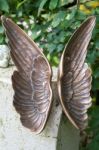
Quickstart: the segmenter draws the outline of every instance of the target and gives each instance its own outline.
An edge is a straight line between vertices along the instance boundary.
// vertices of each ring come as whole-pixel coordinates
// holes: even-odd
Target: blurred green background
[[[39,46],[39,47],[43,48],[45,54],[49,61],[52,66],[58,66],[61,54],[68,40],[72,34],[80,25],[87,17],[92,15],[96,16],[96,24],[90,44],[88,50],[86,61],[88,63],[92,70],[92,79],[93,77],[91,95],[93,99],[93,105],[91,109],[89,111],[89,124],[88,128],[87,128],[81,143],[80,148],[82,150],[99,150],[99,0],[80,0],[76,6],[77,1],[75,0],[20,0],[0,0],[0,16],[3,14],[12,18],[20,27],[24,29],[27,33]],[[4,34],[4,30],[0,21],[0,44],[4,44],[8,41],[7,40]]]

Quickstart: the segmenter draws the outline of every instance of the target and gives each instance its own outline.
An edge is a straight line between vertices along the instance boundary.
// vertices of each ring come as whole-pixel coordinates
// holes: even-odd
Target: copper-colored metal
[[[95,17],[90,17],[81,25],[73,35],[69,41],[62,55],[60,64],[59,68],[58,81],[58,88],[60,100],[63,110],[66,115],[76,128],[78,128],[81,130],[83,130],[86,126],[87,121],[88,117],[87,114],[87,110],[91,105],[90,88],[91,90],[91,72],[87,64],[84,63],[87,51],[87,49],[89,42],[91,38],[93,27],[94,29],[95,21]]]
[[[46,123],[50,109],[51,104],[52,100],[52,92],[50,84],[51,74],[51,69],[47,60],[42,52],[32,40],[13,22],[9,19],[4,17],[2,17],[2,21],[6,32],[6,34],[9,40],[9,45],[11,50],[10,52],[13,60],[18,70],[13,73],[12,80],[13,86],[15,93],[13,102],[15,107],[17,111],[20,115],[21,117],[21,121],[24,126],[30,129],[34,132],[36,133],[40,133],[43,129]]]
[[[40,133],[43,129],[46,123],[50,109],[52,100],[52,92],[50,84],[51,76],[51,69],[47,60],[42,52],[32,40],[13,22],[9,18],[2,17],[2,21],[6,31],[6,34],[9,40],[9,44],[11,51],[11,55],[14,62],[18,70],[13,73],[12,79],[13,87],[15,91],[14,100],[14,105],[17,111],[20,115],[22,124],[36,133]],[[95,17],[90,17],[82,24],[78,30],[74,33],[66,47],[62,55],[58,75],[58,90],[61,104],[64,111],[67,116],[76,128],[83,130],[86,126],[87,121],[88,117],[87,114],[87,110],[91,105],[90,88],[91,90],[91,71],[86,63],[84,63],[87,51],[87,49],[92,33],[95,23]]]

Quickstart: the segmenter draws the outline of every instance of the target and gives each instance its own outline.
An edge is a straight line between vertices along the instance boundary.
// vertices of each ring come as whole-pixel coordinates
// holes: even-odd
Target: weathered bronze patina
[[[9,45],[11,50],[10,52],[13,60],[18,70],[13,73],[12,79],[13,87],[15,92],[14,99],[14,105],[17,111],[20,115],[22,124],[36,133],[40,133],[43,129],[46,123],[50,109],[52,101],[52,92],[50,84],[51,76],[51,69],[49,64],[47,60],[42,52],[32,40],[13,22],[9,18],[2,17],[2,21],[5,28],[6,34],[9,40]],[[87,64],[84,62],[86,57],[88,44],[91,38],[92,33],[95,23],[95,17],[91,17],[87,19],[73,35],[69,41],[62,55],[59,67],[58,78],[58,89],[60,101],[64,112],[66,115],[76,128],[82,130],[86,127],[86,123],[88,119],[87,110],[91,105],[90,88],[91,90],[91,71]]]
[[[11,50],[10,52],[13,60],[18,70],[14,72],[13,76],[12,77],[12,81],[13,87],[15,91],[14,100],[13,102],[15,107],[17,111],[21,116],[21,121],[24,126],[30,129],[34,132],[36,133],[40,133],[43,129],[47,120],[52,100],[52,92],[50,84],[51,74],[51,69],[47,60],[42,52],[32,40],[13,22],[9,19],[4,17],[2,17],[2,21],[5,28],[6,34],[9,40],[9,46]]]
[[[58,88],[60,100],[63,110],[66,115],[76,128],[78,128],[81,130],[82,130],[86,127],[88,118],[87,114],[87,110],[91,105],[90,88],[91,90],[91,71],[87,64],[85,63],[84,63],[86,56],[87,52],[87,48],[90,40],[91,39],[92,31],[94,27],[95,23],[95,17],[90,17],[81,25],[73,35],[69,41],[62,55],[59,68]]]

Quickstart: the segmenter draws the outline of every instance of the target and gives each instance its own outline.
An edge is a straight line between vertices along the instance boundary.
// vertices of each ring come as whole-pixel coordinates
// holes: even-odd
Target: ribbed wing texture
[[[92,33],[95,23],[95,18],[93,17],[91,17],[86,20],[74,34],[71,38],[64,51],[61,60],[59,70],[59,79],[58,86],[60,99],[63,109],[65,113],[73,124],[78,128],[81,130],[83,130],[86,126],[87,121],[88,117],[87,114],[87,110],[91,105],[90,88],[91,90],[91,72],[87,64],[84,63],[87,51],[87,49]]]
[[[15,71],[12,77],[12,81],[14,90],[15,91],[14,100],[14,105],[17,111],[20,115],[21,117],[21,121],[24,126],[32,130],[33,132],[40,133],[44,127],[48,116],[52,99],[52,93],[50,85],[51,74],[51,70],[49,65],[45,57],[38,47],[36,45],[19,27],[9,19],[4,17],[2,17],[2,21],[6,31],[6,34],[9,40],[9,44],[11,51],[11,55],[14,62],[18,70],[19,71]]]

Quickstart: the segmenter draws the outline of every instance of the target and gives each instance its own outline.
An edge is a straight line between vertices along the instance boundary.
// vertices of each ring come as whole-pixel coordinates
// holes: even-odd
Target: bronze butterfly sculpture
[[[12,78],[12,82],[15,93],[14,96],[14,102],[13,102],[17,112],[20,114],[21,121],[24,126],[28,128],[32,131],[36,133],[40,133],[43,129],[45,125],[50,111],[52,100],[51,77],[52,74],[50,66],[46,58],[43,53],[32,40],[28,37],[26,33],[21,29],[10,19],[3,16],[2,21],[9,41],[8,43],[11,50],[10,52],[13,60],[18,70],[14,72]],[[87,48],[90,40],[95,23],[95,16],[90,17],[78,28],[69,41],[63,52],[60,63],[59,67],[58,76],[58,91],[61,104],[64,112],[69,119],[76,128],[82,130],[86,127],[86,123],[88,118],[87,114],[87,110],[91,105],[90,88],[91,90],[91,71],[87,64],[84,63],[87,52]]]

